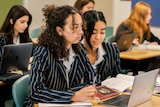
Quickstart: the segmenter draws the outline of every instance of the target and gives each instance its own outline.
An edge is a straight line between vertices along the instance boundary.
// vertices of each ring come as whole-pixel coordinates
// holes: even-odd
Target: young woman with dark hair
[[[94,75],[92,76],[93,80],[96,79],[94,83],[99,84],[108,77],[114,77],[119,73],[121,72],[119,50],[115,44],[103,42],[104,41],[106,29],[107,23],[104,16],[102,12],[100,11],[91,10],[84,13],[83,15],[85,22],[86,26],[84,28],[84,38],[82,41],[85,46],[86,50],[87,56],[94,70]]]
[[[0,29],[0,33],[4,36],[6,40],[6,44],[15,44],[24,43],[30,41],[31,41],[29,37],[29,33],[28,30],[32,20],[32,17],[28,10],[21,5],[15,5],[13,6],[12,6],[8,13],[8,15],[7,15],[5,20],[1,28]]]

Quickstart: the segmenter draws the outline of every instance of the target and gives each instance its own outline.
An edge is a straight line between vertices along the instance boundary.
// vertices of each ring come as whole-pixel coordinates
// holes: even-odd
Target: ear
[[[13,19],[10,19],[10,24],[13,24]]]
[[[63,29],[61,27],[57,26],[56,29],[57,33],[61,36],[63,35]]]

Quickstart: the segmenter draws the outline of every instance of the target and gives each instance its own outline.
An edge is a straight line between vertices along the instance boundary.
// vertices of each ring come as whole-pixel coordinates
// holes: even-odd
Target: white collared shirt
[[[97,57],[98,59],[94,62],[96,63],[92,64],[92,66],[95,72],[97,72],[97,66],[100,62],[104,60],[103,56],[105,53],[104,49],[103,48],[102,43],[99,47],[97,53],[98,51],[98,56]],[[84,44],[84,39],[80,42],[83,44]]]
[[[20,44],[20,38],[18,34],[17,40],[16,43],[13,39],[13,43],[16,44]]]
[[[97,59],[98,58],[95,62],[96,63],[92,64],[93,69],[94,67],[95,72],[97,72],[97,65],[104,60],[103,54],[104,56],[105,52],[101,44],[97,51],[98,53]]]
[[[75,54],[72,48],[72,46],[69,50],[69,60],[68,60],[65,58],[59,59],[63,61],[63,63],[67,69],[66,70],[68,73],[70,71],[71,65],[74,61],[75,60],[74,55],[75,57]]]

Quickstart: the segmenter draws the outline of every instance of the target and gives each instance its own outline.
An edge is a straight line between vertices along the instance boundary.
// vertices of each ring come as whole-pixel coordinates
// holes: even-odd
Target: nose
[[[98,41],[99,40],[101,35],[98,33],[97,34],[95,37]]]
[[[28,23],[25,23],[24,26],[26,29],[28,27]]]
[[[78,32],[78,34],[83,35],[84,31],[83,33],[82,27],[79,27]]]

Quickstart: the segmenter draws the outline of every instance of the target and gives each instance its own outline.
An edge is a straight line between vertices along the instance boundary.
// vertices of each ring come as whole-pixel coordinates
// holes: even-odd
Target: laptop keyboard
[[[0,77],[0,81],[4,81],[16,79],[22,76],[21,74],[11,73],[4,73],[6,74],[1,74]]]
[[[114,107],[127,107],[129,99],[130,96],[128,95],[122,95],[115,97],[111,99],[100,102],[100,104],[109,105],[113,106]]]
[[[5,81],[17,79],[19,78],[24,75],[29,74],[29,71],[28,70],[24,70],[23,73],[23,75],[22,74],[14,73],[10,73],[0,74],[0,81]]]

